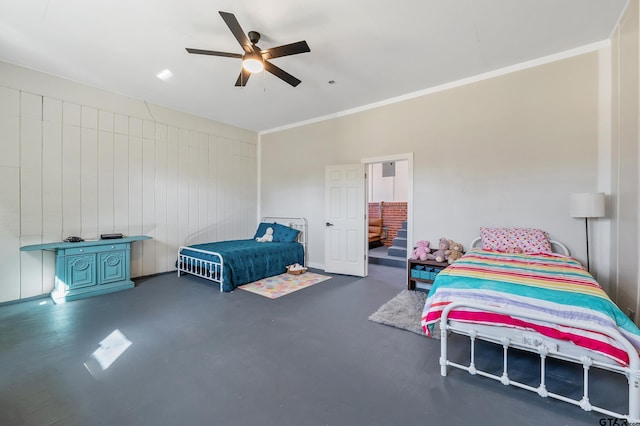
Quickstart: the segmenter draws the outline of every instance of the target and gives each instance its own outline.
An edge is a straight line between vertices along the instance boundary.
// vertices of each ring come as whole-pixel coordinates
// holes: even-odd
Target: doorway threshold
[[[403,257],[393,256],[388,255],[388,247],[381,246],[373,248],[368,250],[369,262],[371,264],[376,264],[394,267],[399,268],[406,269],[407,263],[407,259]]]

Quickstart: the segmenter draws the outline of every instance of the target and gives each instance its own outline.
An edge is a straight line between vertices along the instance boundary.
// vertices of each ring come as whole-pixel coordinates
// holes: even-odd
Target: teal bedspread
[[[286,266],[296,263],[304,265],[304,249],[301,243],[293,242],[259,242],[251,240],[232,240],[200,244],[189,246],[194,248],[218,253],[222,255],[224,261],[223,276],[223,291],[228,292],[241,285],[286,272]],[[194,257],[207,260],[218,260],[213,256],[183,249],[182,253]]]

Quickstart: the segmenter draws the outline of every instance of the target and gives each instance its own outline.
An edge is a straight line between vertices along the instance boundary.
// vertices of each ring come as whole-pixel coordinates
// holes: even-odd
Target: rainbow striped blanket
[[[478,303],[508,309],[511,315],[487,312],[463,307],[452,310],[449,316],[452,320],[510,327],[536,331],[545,336],[570,341],[579,346],[596,351],[626,366],[629,361],[628,355],[621,345],[607,336],[588,329],[594,324],[610,329],[615,329],[634,345],[636,349],[640,349],[640,330],[610,299],[589,273],[573,258],[558,254],[512,254],[483,250],[472,250],[439,274],[430,291],[423,311],[421,323],[425,332],[430,336],[436,322],[440,320],[442,312],[448,304],[455,301]],[[549,322],[543,322],[516,317],[516,313],[542,315],[549,318]],[[585,325],[580,327],[561,326],[555,323],[558,319],[571,321]]]

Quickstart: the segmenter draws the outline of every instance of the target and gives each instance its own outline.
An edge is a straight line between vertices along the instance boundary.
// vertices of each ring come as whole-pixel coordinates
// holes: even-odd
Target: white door
[[[351,165],[326,166],[325,181],[325,272],[359,276],[367,276],[366,250],[367,242],[365,211],[365,171],[364,164],[355,164]]]

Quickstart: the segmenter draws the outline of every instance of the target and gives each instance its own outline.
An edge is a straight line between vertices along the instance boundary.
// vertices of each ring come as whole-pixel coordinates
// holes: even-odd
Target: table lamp
[[[591,218],[605,217],[605,193],[575,193],[570,195],[570,216],[576,218],[584,218],[585,220],[586,243],[587,261],[587,270],[588,272],[590,267],[589,248],[589,242],[588,219]]]

